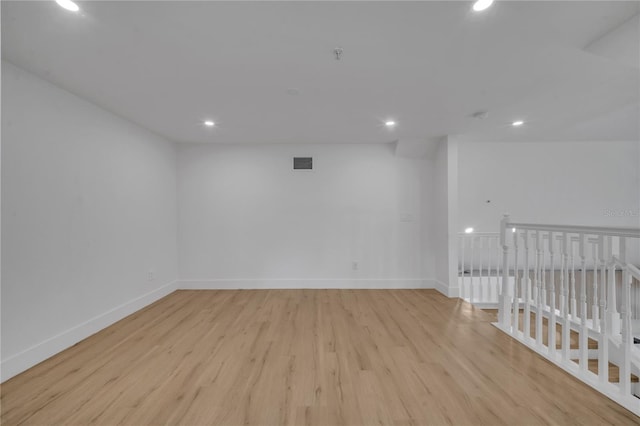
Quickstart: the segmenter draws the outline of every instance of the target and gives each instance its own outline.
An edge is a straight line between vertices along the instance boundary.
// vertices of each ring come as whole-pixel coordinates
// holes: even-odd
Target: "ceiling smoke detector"
[[[343,48],[339,47],[336,47],[334,50],[335,59],[339,61],[340,60],[343,53]]]

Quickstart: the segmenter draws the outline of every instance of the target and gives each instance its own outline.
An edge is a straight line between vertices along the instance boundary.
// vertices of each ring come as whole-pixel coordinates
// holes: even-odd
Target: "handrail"
[[[629,271],[633,277],[640,281],[640,269],[639,269],[633,265],[628,263],[626,266]]]
[[[624,227],[600,227],[586,226],[566,225],[544,224],[516,223],[508,222],[505,227],[510,228],[559,232],[578,233],[626,237],[633,237],[640,238],[640,228]]]
[[[640,281],[640,269],[639,269],[633,265],[634,264],[624,262],[619,258],[616,256],[612,256],[613,263],[619,266],[624,269],[627,269],[630,274],[635,278]]]

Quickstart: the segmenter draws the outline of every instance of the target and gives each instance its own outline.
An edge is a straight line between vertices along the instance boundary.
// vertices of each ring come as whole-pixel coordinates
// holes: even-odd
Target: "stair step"
[[[570,349],[579,349],[579,333],[574,330],[570,330]],[[556,349],[561,349],[562,335],[562,326],[557,323],[556,326]],[[544,316],[542,320],[543,326],[543,344],[548,345],[548,319]],[[534,312],[530,312],[530,325],[531,337],[535,339],[536,320]],[[495,309],[484,309],[483,311],[491,315],[493,321],[497,321],[498,311]],[[592,339],[588,339],[588,349],[598,349],[598,342]],[[523,330],[523,323],[524,313],[522,309],[519,316],[519,327],[522,332]],[[640,339],[638,341],[640,344]]]
[[[615,364],[609,363],[609,383],[619,383],[620,379],[619,374],[619,368]],[[598,359],[588,359],[588,370],[597,375],[599,371]],[[639,383],[640,379],[636,376],[632,374],[631,377],[631,383]],[[576,358],[571,360],[579,364],[579,362]]]

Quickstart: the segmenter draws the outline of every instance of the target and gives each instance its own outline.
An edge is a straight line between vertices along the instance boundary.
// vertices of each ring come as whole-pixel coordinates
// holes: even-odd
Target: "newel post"
[[[606,315],[607,331],[610,335],[618,335],[621,331],[621,317],[617,310],[616,280],[615,273],[615,265],[613,240],[611,236],[607,236],[606,240],[607,252],[606,258],[608,258],[607,289]]]
[[[500,327],[506,330],[510,325],[510,298],[508,282],[509,271],[508,270],[508,248],[506,236],[507,234],[507,226],[510,220],[509,215],[505,213],[501,221],[500,232],[500,242],[503,252],[503,257],[502,262],[503,266],[502,271],[502,291],[499,297],[499,323]]]

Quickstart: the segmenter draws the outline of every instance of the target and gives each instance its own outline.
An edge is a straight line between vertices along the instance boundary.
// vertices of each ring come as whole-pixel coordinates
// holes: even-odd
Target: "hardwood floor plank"
[[[64,424],[135,425],[158,424],[183,425],[349,425],[394,424],[401,425],[638,424],[640,419],[543,359],[489,324],[495,317],[458,299],[449,299],[432,290],[232,290],[226,291],[179,291],[134,314],[1,385],[2,425]]]

